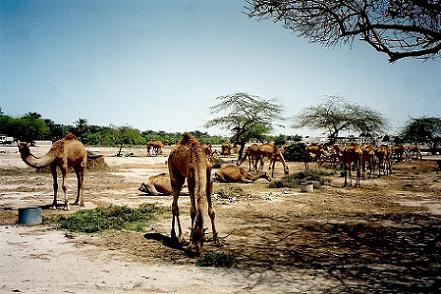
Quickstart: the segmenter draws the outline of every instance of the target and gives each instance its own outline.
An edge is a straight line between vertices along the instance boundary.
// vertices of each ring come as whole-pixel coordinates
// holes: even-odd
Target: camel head
[[[192,231],[192,240],[194,245],[195,251],[197,255],[200,255],[202,251],[203,244],[205,240],[204,236],[206,229],[199,226],[196,226]]]
[[[146,183],[142,183],[140,187],[139,186],[138,190],[144,193],[149,193],[149,189],[148,189],[147,185],[144,184]]]
[[[22,142],[18,140],[17,143],[18,148],[21,155],[23,157],[29,156],[31,153],[30,154],[30,149],[31,143],[23,142]]]
[[[262,177],[266,179],[270,182],[272,181],[272,177],[271,176],[268,172],[264,172],[263,176]]]

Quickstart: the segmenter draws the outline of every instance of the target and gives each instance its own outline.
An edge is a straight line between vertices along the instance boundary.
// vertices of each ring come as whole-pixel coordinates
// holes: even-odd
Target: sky
[[[275,133],[308,135],[312,130],[292,128],[292,117],[301,113],[305,108],[322,102],[326,95],[338,95],[351,102],[371,108],[382,113],[388,121],[391,133],[399,131],[411,117],[440,116],[441,106],[441,58],[430,60],[404,59],[389,65],[386,55],[377,52],[366,44],[356,40],[351,46],[343,45],[330,48],[313,43],[283,28],[282,24],[251,19],[244,13],[245,1],[239,0],[174,0],[168,1],[152,0],[138,1],[90,0],[18,1],[0,0],[0,106],[5,114],[17,116],[33,111],[58,123],[72,124],[80,118],[86,119],[89,124],[122,126],[126,125],[143,130],[178,132],[197,129],[212,134],[228,135],[227,131],[215,128],[204,129],[204,123],[218,115],[210,113],[210,106],[217,104],[216,97],[241,92],[274,100],[284,108],[284,128],[275,128]]]

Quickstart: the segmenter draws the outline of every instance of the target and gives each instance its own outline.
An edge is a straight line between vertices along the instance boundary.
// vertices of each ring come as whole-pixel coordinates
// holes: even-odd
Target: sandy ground
[[[17,218],[17,208],[34,205],[46,205],[52,202],[52,180],[50,174],[37,172],[23,163],[15,147],[0,147],[0,175],[0,276],[0,293],[122,293],[126,292],[177,293],[296,293],[437,292],[441,287],[441,280],[439,276],[441,252],[441,175],[434,172],[434,162],[411,162],[394,164],[394,175],[362,180],[362,188],[342,188],[342,177],[331,176],[331,186],[325,186],[310,193],[300,193],[298,188],[269,189],[266,180],[259,180],[252,184],[234,184],[247,194],[229,199],[215,198],[216,222],[224,247],[218,247],[208,241],[204,246],[206,252],[234,253],[237,257],[237,266],[231,269],[219,268],[202,268],[195,265],[196,259],[188,256],[182,251],[168,247],[157,241],[145,237],[150,233],[170,234],[171,214],[156,220],[142,233],[123,231],[94,234],[72,234],[42,226],[27,227],[14,225]],[[139,147],[125,150],[126,155],[131,153],[136,157],[113,157],[117,148],[87,148],[104,155],[110,170],[103,172],[87,172],[85,179],[86,208],[114,204],[136,207],[143,203],[152,203],[169,208],[172,200],[167,196],[145,196],[136,190],[147,176],[166,171],[167,149],[162,157],[145,157],[145,150]],[[180,199],[185,235],[188,240],[189,200],[185,196]],[[70,174],[68,181],[68,194],[73,202],[76,185],[75,175]],[[47,152],[48,147],[31,148],[37,157]],[[302,170],[303,165],[299,163],[289,163],[291,172]],[[215,183],[214,191],[233,185]],[[67,212],[44,210],[44,215]],[[282,177],[282,170],[279,166],[276,171],[276,178]]]

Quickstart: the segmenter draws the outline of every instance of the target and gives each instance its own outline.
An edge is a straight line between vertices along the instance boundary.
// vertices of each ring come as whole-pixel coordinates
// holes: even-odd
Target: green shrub
[[[236,262],[236,258],[235,254],[231,253],[221,253],[209,252],[203,256],[198,260],[196,264],[199,266],[204,267],[210,266],[219,267],[227,267],[229,268],[234,266]]]
[[[284,158],[289,161],[300,162],[304,162],[305,160],[305,153],[306,145],[303,143],[298,142],[300,143],[295,143],[288,146],[284,153]]]
[[[139,231],[142,231],[144,226],[158,215],[164,212],[165,210],[152,204],[145,204],[137,208],[130,208],[126,206],[119,206],[113,205],[103,208],[98,208],[90,210],[81,210],[66,216],[60,215],[44,220],[49,223],[54,223],[58,228],[76,232],[83,232],[90,233],[104,230],[113,229],[119,230],[124,229]]]

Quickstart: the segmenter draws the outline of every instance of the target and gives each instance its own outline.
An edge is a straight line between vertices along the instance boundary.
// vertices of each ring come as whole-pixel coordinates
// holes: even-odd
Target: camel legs
[[[74,169],[77,177],[77,197],[74,203],[74,205],[78,205],[78,204],[82,207],[84,207],[83,190],[84,171],[84,167],[79,167]]]
[[[208,214],[210,218],[212,229],[213,240],[215,243],[219,243],[219,241],[217,232],[215,224],[215,212],[212,205],[211,192],[213,183],[210,178],[211,173],[211,169],[207,169],[207,188],[206,192],[208,208]]]
[[[179,216],[179,210],[178,201],[180,193],[180,191],[184,183],[185,179],[184,177],[177,175],[173,175],[170,172],[171,184],[173,192],[173,197],[174,197],[172,205],[172,215],[173,213],[172,221],[171,238],[175,241],[181,242],[182,230],[182,229]],[[175,220],[177,221],[178,227],[178,233],[179,233],[178,237],[176,236],[175,225]],[[190,186],[189,189],[190,191]]]
[[[50,169],[53,179],[53,185],[54,197],[53,202],[51,206],[51,209],[56,209],[57,207],[57,195],[58,187],[57,170],[57,166],[56,164],[52,164],[50,165]]]
[[[66,184],[67,172],[67,167],[63,167],[61,168],[62,172],[62,187],[64,195],[65,201],[65,206],[64,210],[68,210],[70,209],[68,199],[67,192],[66,194],[67,188]]]

